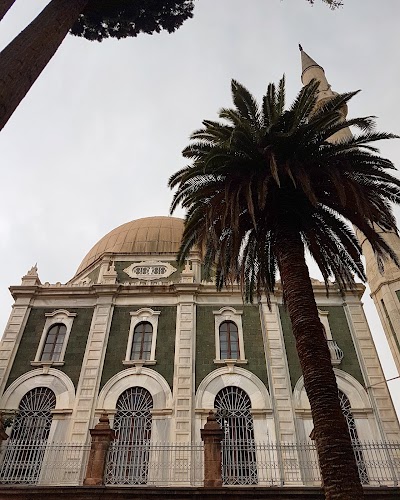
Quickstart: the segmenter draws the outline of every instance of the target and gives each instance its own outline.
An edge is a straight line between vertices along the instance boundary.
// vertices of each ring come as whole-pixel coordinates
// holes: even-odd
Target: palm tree
[[[53,56],[70,30],[72,34],[88,39],[100,41],[109,37],[121,38],[137,36],[141,32],[150,34],[164,29],[170,32],[175,31],[187,18],[192,17],[193,0],[51,0],[38,17],[13,40],[0,54],[0,130],[2,129],[36,80]],[[12,4],[11,0],[3,0],[4,8],[0,2],[0,14],[3,9],[3,16]]]
[[[361,499],[363,495],[349,433],[338,400],[338,390],[322,325],[319,318],[305,257],[306,249],[319,266],[328,288],[331,275],[335,278],[337,286],[344,291],[354,286],[354,274],[365,281],[360,247],[349,221],[363,232],[375,250],[380,264],[389,256],[398,264],[397,257],[375,230],[375,224],[386,231],[398,231],[388,202],[400,202],[400,182],[386,171],[394,166],[388,159],[380,157],[370,142],[396,137],[391,134],[374,132],[374,121],[372,117],[344,120],[340,110],[356,92],[338,95],[321,107],[316,107],[318,82],[314,80],[302,89],[289,109],[285,109],[284,78],[277,86],[270,84],[260,106],[249,92],[236,81],[232,81],[233,109],[222,109],[218,115],[223,121],[203,120],[203,127],[192,134],[192,142],[182,153],[193,162],[170,178],[169,185],[177,188],[171,207],[172,213],[179,203],[187,210],[184,233],[178,258],[182,263],[194,244],[203,249],[204,264],[208,273],[216,267],[216,281],[218,289],[235,281],[240,282],[245,301],[252,301],[254,294],[271,296],[279,270],[284,299],[289,313],[313,418],[316,443],[326,496],[331,499]],[[327,140],[338,131],[349,126],[357,127],[360,134],[333,144]]]

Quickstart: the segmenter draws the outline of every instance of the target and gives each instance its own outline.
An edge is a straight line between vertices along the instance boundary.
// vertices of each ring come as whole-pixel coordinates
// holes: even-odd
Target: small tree
[[[343,1],[341,0],[321,0],[325,3],[333,10],[339,7],[343,6]],[[310,4],[314,4],[315,2],[315,0],[307,0]]]
[[[101,41],[109,37],[117,38],[134,37],[141,33],[152,33],[166,30],[171,33],[181,26],[184,21],[192,16],[194,0],[52,0],[30,25],[21,32],[0,54],[0,131],[3,127],[55,53],[70,30],[72,34],[91,40]],[[0,5],[0,13],[6,13],[12,2],[6,1]]]

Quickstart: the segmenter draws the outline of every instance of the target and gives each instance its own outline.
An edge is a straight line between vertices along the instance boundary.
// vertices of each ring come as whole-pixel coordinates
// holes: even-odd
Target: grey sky
[[[324,68],[332,88],[338,92],[359,89],[363,90],[350,104],[349,115],[377,115],[379,129],[400,133],[398,87],[400,79],[400,66],[398,62],[400,3],[396,0],[344,0],[345,7],[333,12],[319,2],[313,8],[304,0],[197,0],[193,19],[188,21],[174,34],[142,35],[135,39],[97,43],[69,36],[0,134],[2,179],[0,201],[0,247],[2,267],[0,278],[0,330],[6,325],[12,301],[7,286],[20,283],[20,278],[37,261],[42,282],[65,282],[71,278],[83,257],[104,234],[124,222],[146,216],[167,214],[172,196],[166,186],[168,177],[185,163],[180,154],[191,132],[199,127],[203,118],[215,119],[218,108],[230,105],[230,80],[234,77],[260,98],[268,83],[286,74],[288,103],[301,87],[299,43]],[[0,24],[0,49],[35,17],[49,0],[18,0]],[[373,305],[365,293],[366,311],[387,378],[397,375]],[[400,166],[399,141],[381,144],[381,152]],[[400,413],[400,381],[388,383]],[[311,266],[311,273],[318,278],[315,268]]]

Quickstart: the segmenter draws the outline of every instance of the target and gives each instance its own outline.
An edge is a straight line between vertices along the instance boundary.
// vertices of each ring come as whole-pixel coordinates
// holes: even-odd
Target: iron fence
[[[85,474],[90,448],[90,444],[72,443],[48,443],[44,441],[25,442],[21,441],[9,441],[1,453],[0,478],[0,484],[55,485],[82,485]]]
[[[320,486],[321,480],[316,449],[314,443],[257,443],[252,440],[234,441],[222,442],[222,478],[224,486],[235,485],[272,486],[298,485]],[[109,446],[104,481],[106,485],[193,486],[202,487],[204,478],[204,450],[203,443],[157,443],[145,441],[133,445],[116,441]],[[90,444],[31,442],[11,441],[3,445],[0,455],[0,484],[52,485],[81,485],[84,479],[90,448]],[[353,444],[362,484],[372,486],[400,486],[400,442],[359,442]]]
[[[295,485],[321,486],[321,479],[317,451],[314,443],[257,443],[249,441],[230,441],[222,443],[222,479],[224,485],[256,485],[262,486],[281,485]],[[400,484],[400,442],[359,442],[353,444],[354,451],[362,484],[372,486],[396,486]]]
[[[137,444],[123,443],[116,441],[110,445],[107,460],[105,479],[105,485],[127,485],[131,486],[138,485],[170,486],[178,484],[182,486],[203,486],[204,454],[203,443],[157,443],[146,441]]]

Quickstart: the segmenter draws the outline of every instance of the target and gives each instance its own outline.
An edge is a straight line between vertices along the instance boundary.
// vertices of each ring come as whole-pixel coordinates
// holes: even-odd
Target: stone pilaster
[[[381,366],[363,309],[361,304],[356,298],[353,303],[349,296],[344,308],[365,382],[367,391],[370,395],[371,399],[377,418],[383,440],[389,440],[398,441],[400,438],[400,429],[399,424]]]
[[[22,297],[17,299],[14,305],[13,304],[9,320],[5,329],[0,346],[0,394],[2,394],[4,390],[19,345],[30,311],[30,298],[26,297]]]
[[[175,421],[175,426],[172,430],[171,440],[177,442],[188,442],[192,441],[193,431],[192,427],[194,407],[194,396],[195,388],[194,371],[196,319],[195,293],[197,289],[197,285],[190,283],[185,284],[183,283],[176,286],[178,295],[174,369],[173,390],[173,394]]]
[[[357,235],[362,246],[362,250],[366,260],[366,268],[368,283],[371,290],[371,296],[377,309],[385,334],[397,368],[400,374],[400,299],[397,294],[400,290],[400,269],[390,259],[385,262],[383,273],[378,269],[376,257],[369,242],[361,232],[357,230]],[[400,257],[400,238],[394,233],[385,233],[377,227],[377,233],[379,233],[396,253]]]
[[[261,304],[261,319],[263,326],[263,331],[269,382],[269,386],[275,420],[276,437],[277,441],[286,442],[296,442],[295,417],[292,399],[292,391],[283,334],[280,322],[279,312],[277,302],[272,302],[270,311],[264,299]]]
[[[87,438],[89,429],[94,415],[94,407],[98,394],[109,333],[114,306],[114,290],[104,290],[100,296],[101,288],[99,291],[99,295],[95,309],[89,334],[76,394],[75,405],[72,418],[71,442],[85,442]]]
[[[41,284],[38,274],[37,265],[34,265],[21,279],[21,286],[10,286],[10,290],[15,300],[10,317],[5,329],[0,346],[0,396],[3,392],[17,352],[22,335],[30,312],[32,299],[37,289]]]

